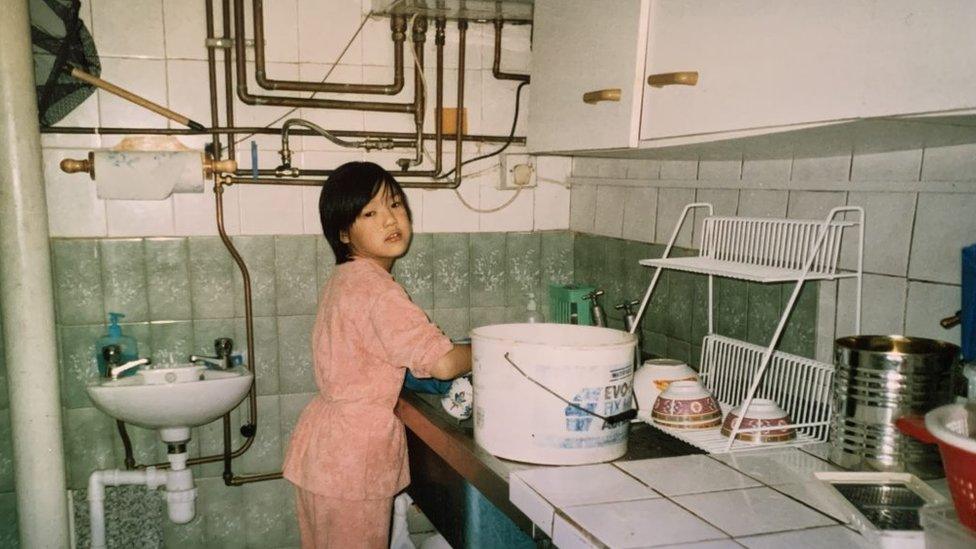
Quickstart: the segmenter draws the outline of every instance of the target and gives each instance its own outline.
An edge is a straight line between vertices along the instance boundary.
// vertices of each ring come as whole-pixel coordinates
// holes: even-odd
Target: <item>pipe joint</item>
[[[405,41],[406,37],[407,20],[405,16],[401,15],[397,15],[392,17],[391,16],[390,24],[392,39],[396,42],[400,42]]]
[[[445,30],[446,24],[446,19],[442,18],[437,18],[435,22],[435,45],[442,46],[446,44],[446,34]]]
[[[412,35],[413,42],[418,43],[422,43],[426,41],[426,35],[428,28],[428,22],[426,17],[418,16],[414,21]]]

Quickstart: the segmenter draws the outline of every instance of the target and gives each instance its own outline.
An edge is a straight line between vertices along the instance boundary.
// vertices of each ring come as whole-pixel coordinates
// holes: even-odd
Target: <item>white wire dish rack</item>
[[[724,415],[741,403],[746,410],[755,397],[775,400],[789,415],[797,438],[786,442],[757,444],[735,438],[738,433],[759,432],[765,428],[740,429],[741,417],[733,424],[730,438],[723,436],[718,428],[694,430],[672,429],[648,421],[651,425],[710,453],[745,451],[779,445],[803,445],[828,440],[831,408],[832,365],[775,350],[804,282],[856,278],[855,333],[860,331],[861,291],[863,268],[863,209],[859,207],[834,207],[823,220],[796,220],[713,216],[712,204],[695,203],[685,206],[661,258],[641,260],[639,264],[656,268],[636,317],[642,318],[662,271],[669,269],[708,275],[708,334],[703,340],[699,374],[703,384],[718,400]],[[768,345],[764,347],[716,334],[713,320],[715,275],[762,283],[795,282],[792,293]],[[695,209],[706,209],[708,214],[703,223],[698,257],[669,257],[675,241],[689,213]],[[838,264],[843,236],[847,229],[856,230],[856,269],[848,271],[838,270]]]

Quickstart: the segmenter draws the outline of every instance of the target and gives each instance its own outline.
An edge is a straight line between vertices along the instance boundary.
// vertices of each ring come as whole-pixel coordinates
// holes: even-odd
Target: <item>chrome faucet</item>
[[[192,363],[202,363],[208,367],[224,370],[231,368],[232,364],[231,356],[233,345],[232,339],[228,338],[217,338],[214,342],[215,356],[190,355],[188,361]]]
[[[106,363],[106,369],[105,376],[113,380],[117,380],[120,375],[125,372],[142,366],[151,364],[150,358],[143,358],[121,363],[121,348],[117,345],[107,345],[101,350]]]
[[[129,370],[142,366],[151,364],[151,360],[148,358],[139,358],[114,367],[109,372],[110,376],[112,380],[117,380],[121,374]]]

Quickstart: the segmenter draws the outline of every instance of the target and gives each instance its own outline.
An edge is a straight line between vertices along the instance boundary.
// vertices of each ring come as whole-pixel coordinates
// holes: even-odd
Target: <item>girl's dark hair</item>
[[[364,207],[378,194],[384,190],[400,200],[405,208],[408,219],[412,220],[412,215],[404,191],[392,175],[379,165],[369,162],[350,162],[340,166],[333,171],[323,186],[319,201],[320,219],[324,235],[333,250],[338,265],[351,260],[349,245],[340,241],[340,233],[349,230]]]

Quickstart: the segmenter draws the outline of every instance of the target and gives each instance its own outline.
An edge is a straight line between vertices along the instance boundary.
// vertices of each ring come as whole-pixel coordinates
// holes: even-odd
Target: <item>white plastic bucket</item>
[[[628,421],[611,424],[573,407],[527,378],[531,378],[566,400],[605,417],[630,410],[632,405],[633,360],[637,337],[626,332],[605,328],[560,324],[506,324],[481,327],[472,331],[475,435],[476,443],[493,455],[507,459],[537,464],[572,465],[602,462],[616,459],[627,452]],[[524,374],[506,360],[506,355]]]

